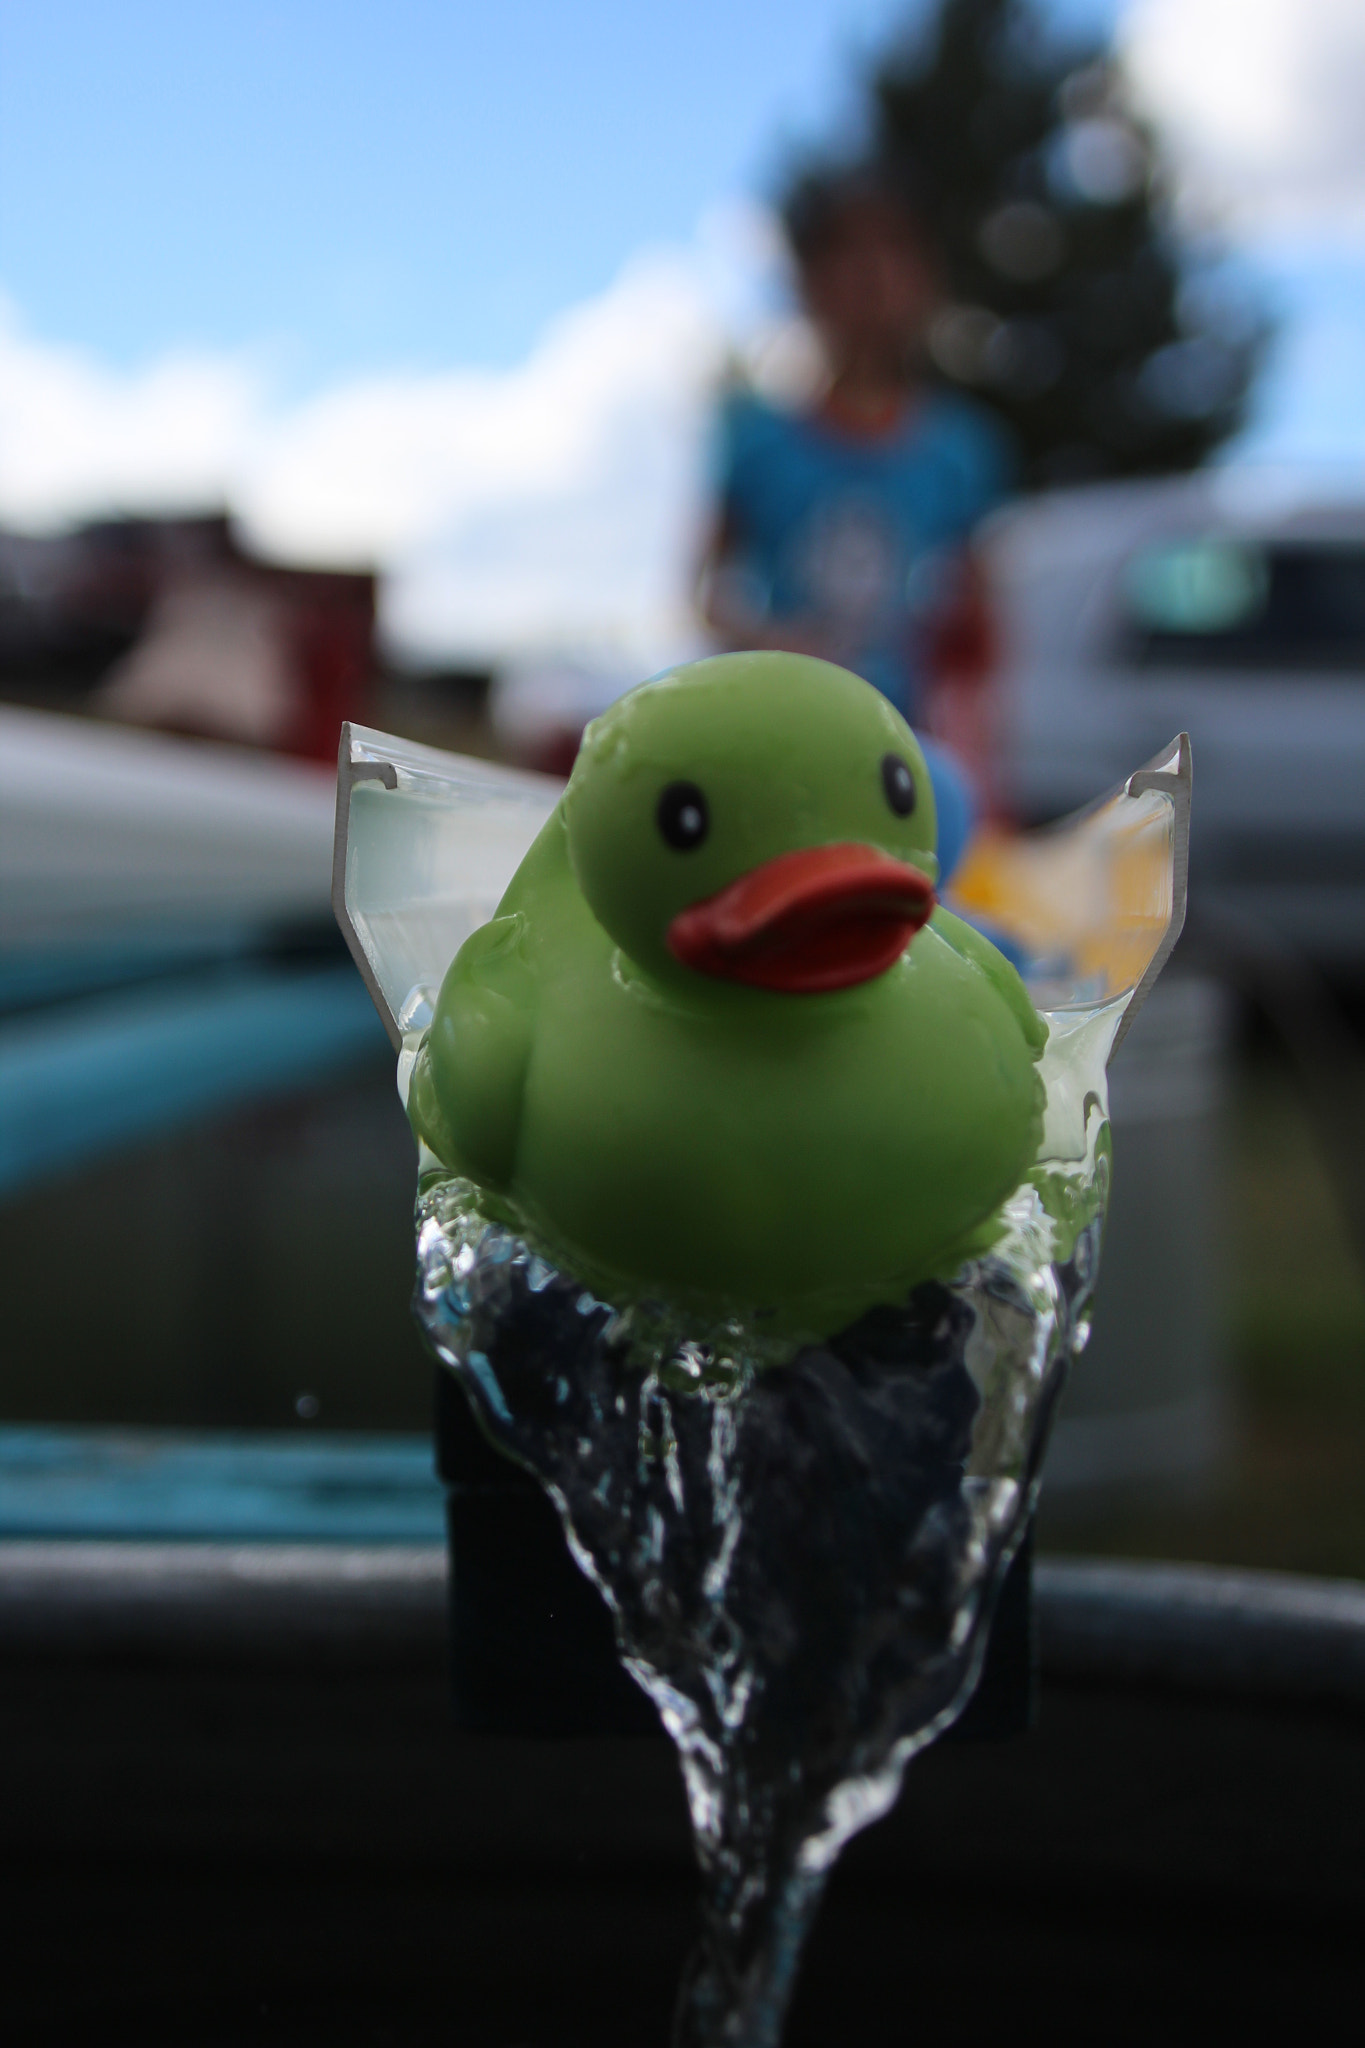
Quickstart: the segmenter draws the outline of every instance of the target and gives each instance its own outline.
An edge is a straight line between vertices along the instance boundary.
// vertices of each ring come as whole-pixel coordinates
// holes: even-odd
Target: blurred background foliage
[[[1272,1033],[1245,1018],[1219,1127],[1225,1315],[1221,1346],[1231,1435],[1217,1470],[1189,1488],[1168,1482],[1074,1501],[1044,1489],[1040,1520],[1043,1543],[1051,1550],[1207,1561],[1219,1564],[1365,1577],[1365,1275],[1324,1146],[1322,1126],[1307,1113],[1301,1082]],[[1358,996],[1352,1009],[1358,1031],[1365,1022],[1365,1007]],[[1365,1068],[1357,1057],[1354,1086],[1365,1089]]]
[[[905,178],[939,244],[950,301],[934,324],[929,343],[938,372],[1004,415],[1023,454],[1023,482],[1033,487],[1184,470],[1198,466],[1241,426],[1269,336],[1269,321],[1210,242],[1178,227],[1157,138],[1129,104],[1122,74],[1103,42],[1064,40],[1027,0],[943,0],[935,15],[890,47],[872,77],[872,153]]]

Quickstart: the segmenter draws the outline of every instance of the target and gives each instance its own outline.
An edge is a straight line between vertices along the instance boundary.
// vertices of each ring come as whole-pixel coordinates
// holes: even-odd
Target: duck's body
[[[573,783],[508,888],[495,920],[470,938],[449,970],[414,1077],[410,1106],[415,1125],[444,1163],[500,1195],[561,1260],[605,1288],[672,1295],[827,1330],[958,1260],[1023,1176],[1036,1151],[1042,1095],[1034,1064],[1046,1034],[1013,970],[983,939],[940,909],[886,967],[839,986],[743,981],[723,965],[694,971],[678,959],[688,935],[690,891],[664,904],[672,951],[622,945],[588,904],[604,855],[583,830]],[[836,846],[815,837],[808,817],[768,857],[771,871],[851,849],[835,816]],[[652,782],[680,764],[665,744],[662,764],[624,767],[627,787],[639,773],[651,817],[658,797]],[[712,874],[689,869],[686,847],[680,860],[687,883],[755,872],[741,847]],[[649,865],[613,848],[614,874]],[[633,915],[606,904],[618,933]],[[709,939],[691,934],[693,955],[706,959]],[[701,908],[735,894],[708,891]],[[620,774],[621,744],[605,757]],[[863,836],[856,845],[889,867]]]

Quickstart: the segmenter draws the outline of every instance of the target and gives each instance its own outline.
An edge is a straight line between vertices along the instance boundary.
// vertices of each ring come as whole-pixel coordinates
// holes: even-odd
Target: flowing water
[[[1032,1507],[1047,1428],[1071,1358],[1084,1342],[1109,1177],[1104,1061],[1118,1016],[1113,1009],[1056,1017],[1042,1068],[1049,1098],[1043,1159],[1004,1208],[1002,1232],[989,1254],[824,1340],[783,1341],[737,1319],[710,1324],[653,1302],[607,1303],[485,1209],[470,1182],[426,1173],[418,1206],[418,1318],[494,1442],[538,1477],[556,1503],[575,1559],[611,1606],[622,1660],[654,1702],[680,1753],[703,1878],[703,1932],[678,1999],[676,2048],[776,2048],[806,1929],[842,1844],[895,1803],[906,1763],[962,1711],[981,1667],[994,1597]]]

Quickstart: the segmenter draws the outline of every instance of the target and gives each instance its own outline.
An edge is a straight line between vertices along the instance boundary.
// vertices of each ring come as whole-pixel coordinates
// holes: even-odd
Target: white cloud
[[[1286,230],[1357,234],[1365,229],[1365,10],[1361,0],[1132,0],[1121,27],[1120,44],[1140,100],[1167,133],[1185,175],[1187,197],[1199,210],[1215,212],[1252,235]]]
[[[251,440],[260,401],[256,378],[246,364],[227,358],[176,356],[137,374],[119,375],[73,349],[45,345],[25,336],[12,313],[0,305],[0,517],[38,527],[55,524],[86,509],[179,507],[221,497]]]
[[[482,655],[556,643],[665,658],[685,629],[684,574],[697,520],[709,398],[731,329],[761,320],[773,239],[748,211],[704,224],[693,247],[637,256],[603,294],[561,315],[522,365],[500,372],[464,370],[356,378],[290,407],[275,403],[259,362],[230,356],[180,357],[122,375],[79,352],[34,341],[11,316],[0,320],[0,519],[27,526],[56,524],[108,509],[163,509],[228,501],[258,544],[281,556],[341,563],[376,560],[389,572],[385,624],[400,647],[432,656]]]
[[[1365,409],[1362,405],[1361,365],[1365,360],[1365,284],[1358,253],[1345,251],[1334,260],[1321,254],[1272,274],[1283,302],[1294,310],[1269,360],[1254,419],[1238,451],[1250,462],[1309,466],[1324,477],[1348,481],[1357,497],[1365,467]]]

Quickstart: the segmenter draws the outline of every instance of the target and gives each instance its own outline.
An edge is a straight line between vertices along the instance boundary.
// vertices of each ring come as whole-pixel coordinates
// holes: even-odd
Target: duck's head
[[[933,911],[936,874],[934,797],[924,759],[906,723],[874,688],[848,672],[815,659],[779,653],[728,654],[677,668],[627,694],[588,728],[564,798],[570,859],[585,898],[601,925],[636,964],[664,980],[701,975],[794,995],[852,987],[890,969]]]

